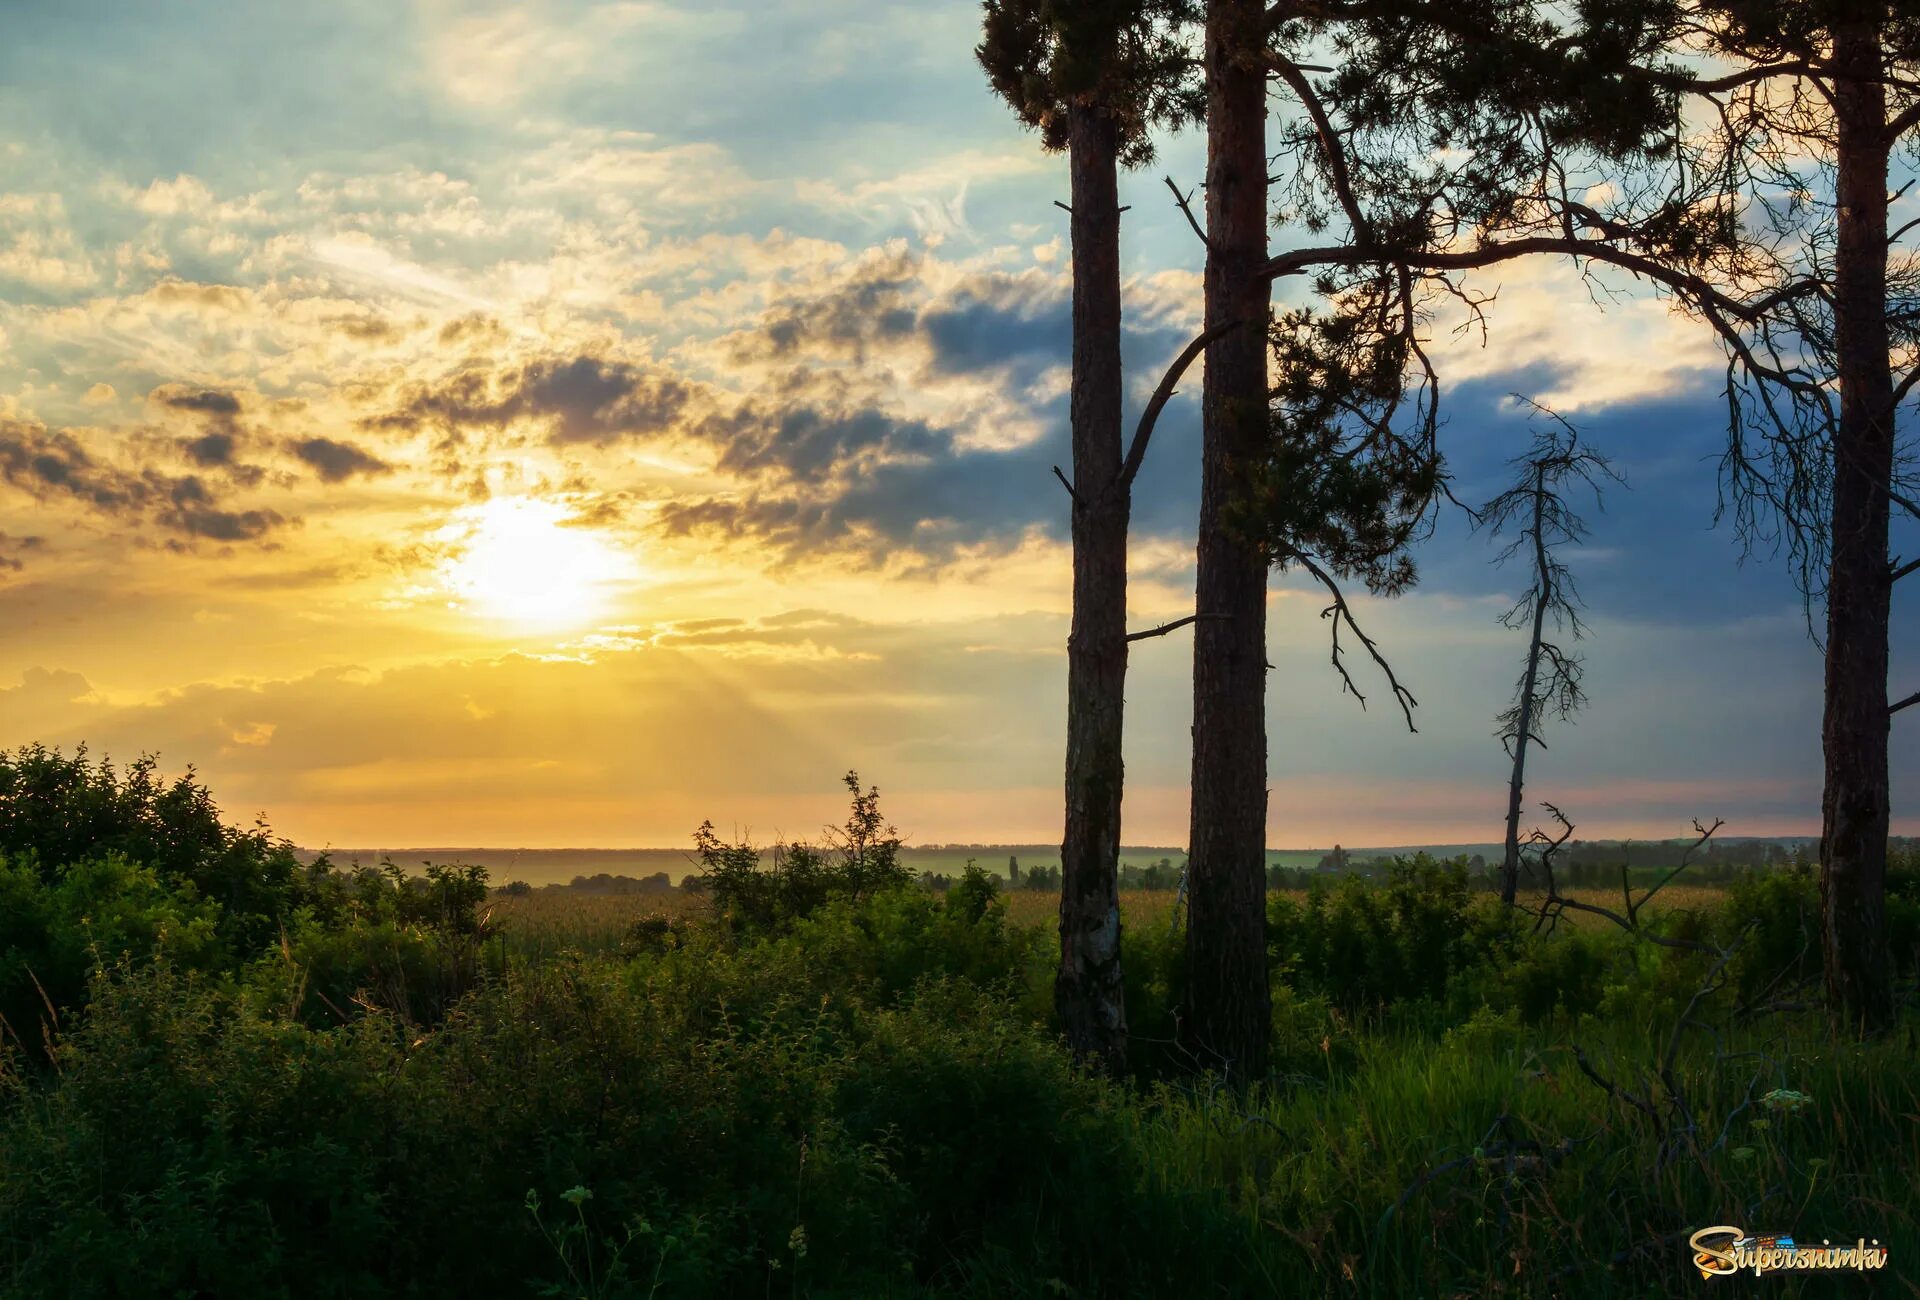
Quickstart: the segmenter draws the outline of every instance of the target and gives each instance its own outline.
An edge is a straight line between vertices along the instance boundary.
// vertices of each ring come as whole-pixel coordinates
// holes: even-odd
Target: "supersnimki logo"
[[[1688,1239],[1692,1262],[1704,1279],[1750,1271],[1757,1277],[1767,1273],[1829,1271],[1865,1272],[1885,1268],[1889,1251],[1875,1239],[1857,1239],[1853,1244],[1801,1243],[1786,1235],[1753,1235],[1738,1227],[1722,1225],[1700,1229]]]

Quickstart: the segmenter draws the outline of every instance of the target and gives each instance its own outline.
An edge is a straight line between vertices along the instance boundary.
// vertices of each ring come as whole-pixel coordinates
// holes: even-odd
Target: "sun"
[[[612,584],[631,575],[631,561],[591,528],[568,523],[572,513],[565,504],[536,497],[500,497],[461,510],[440,536],[454,546],[456,554],[441,566],[440,580],[459,605],[483,617],[528,628],[563,628],[590,622],[606,609]]]

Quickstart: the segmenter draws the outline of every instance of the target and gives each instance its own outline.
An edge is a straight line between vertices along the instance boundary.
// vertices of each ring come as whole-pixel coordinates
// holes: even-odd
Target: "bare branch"
[[[1498,241],[1461,251],[1423,251],[1351,244],[1297,249],[1269,260],[1260,273],[1274,280],[1322,267],[1392,264],[1423,272],[1481,269],[1524,257],[1544,255],[1572,256],[1614,265],[1686,295],[1689,301],[1744,321],[1755,320],[1786,297],[1816,292],[1816,285],[1800,284],[1750,301],[1733,298],[1701,276],[1674,269],[1649,256],[1635,253],[1607,240],[1561,236],[1527,236]]]
[[[1347,153],[1339,139],[1323,103],[1302,68],[1277,51],[1269,51],[1267,57],[1270,65],[1293,92],[1311,119],[1339,202],[1347,216],[1357,240],[1372,240],[1372,228],[1356,196],[1348,166]]]
[[[1059,466],[1052,466],[1052,472],[1066,490],[1072,499],[1076,509],[1084,508],[1084,503]]]
[[[1352,678],[1343,661],[1339,630],[1342,621],[1358,637],[1370,656],[1386,676],[1397,702],[1402,708],[1409,731],[1417,734],[1418,728],[1414,725],[1412,710],[1418,703],[1413,694],[1402,685],[1375,642],[1357,623],[1345,596],[1331,575],[1304,553],[1293,549],[1289,555],[1326,587],[1334,602],[1321,616],[1332,621],[1331,661],[1346,687],[1365,708],[1366,698]]]
[[[1239,326],[1239,321],[1225,321],[1194,338],[1172,363],[1143,411],[1119,475],[1118,483],[1123,491],[1130,488],[1142,464],[1150,439],[1163,409],[1175,394],[1175,386],[1191,364],[1214,341]]]
[[[1226,620],[1230,615],[1214,613],[1195,613],[1151,629],[1128,634],[1125,639],[1129,643],[1163,636],[1200,620]]]
[[[1210,253],[1215,250],[1204,228],[1194,215],[1190,205],[1192,193],[1183,195],[1170,176],[1164,177],[1165,183],[1174,196],[1177,205],[1195,234],[1205,249]]]

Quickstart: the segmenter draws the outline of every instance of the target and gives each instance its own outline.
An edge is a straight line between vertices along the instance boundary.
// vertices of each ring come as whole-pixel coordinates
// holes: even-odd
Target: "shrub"
[[[856,773],[849,771],[843,779],[851,794],[850,818],[841,829],[828,831],[828,842],[823,848],[796,842],[772,847],[772,865],[763,867],[761,851],[747,841],[731,842],[720,839],[710,820],[695,831],[695,849],[703,868],[698,887],[711,895],[716,913],[739,931],[762,932],[781,928],[813,913],[831,899],[857,901],[910,884],[915,877],[899,860],[901,840],[879,813],[877,788],[862,790]]]
[[[309,875],[287,843],[274,837],[263,824],[246,831],[226,825],[207,788],[195,781],[192,769],[169,783],[158,776],[156,759],[146,755],[122,771],[106,760],[93,761],[84,746],[69,755],[35,744],[13,751],[0,751],[0,853],[17,862],[34,864],[49,881],[62,867],[116,856],[147,869],[166,887],[191,886],[193,896],[218,904],[222,936],[243,951],[256,950],[271,940],[292,911],[307,899]]]
[[[219,935],[220,908],[210,901],[194,897],[190,885],[169,890],[152,870],[115,855],[72,863],[45,874],[35,866],[0,857],[0,1017],[5,1028],[37,1054],[64,1013],[83,1004],[92,973],[124,961],[163,957],[179,968],[212,971],[228,967],[232,956]]]
[[[570,1206],[605,1265],[607,1237],[623,1242],[620,1265],[601,1294],[708,1296],[759,1294],[1029,1293],[1049,1276],[1080,1294],[1161,1293],[1204,1246],[1234,1236],[1225,1198],[1171,1199],[1153,1191],[1133,1143],[1125,1095],[1080,1073],[1047,1034],[971,980],[932,975],[884,999],[784,988],[800,933],[732,949],[697,940],[656,960],[559,959],[483,985],[425,1036],[378,1011],[329,1029],[313,1029],[160,963],[100,977],[89,1017],[59,1047],[60,1073],[33,1105],[10,1104],[0,1116],[0,1293],[76,1297],[192,1294],[357,1297],[536,1293],[565,1272],[527,1207],[530,1188],[545,1207]],[[1161,1232],[1171,1210],[1182,1232]]]
[[[1274,895],[1268,907],[1269,949],[1281,979],[1303,991],[1320,994],[1347,1011],[1413,1000],[1444,1000],[1457,979],[1511,952],[1515,939],[1512,917],[1490,906],[1470,887],[1465,860],[1441,862],[1422,854],[1389,862],[1384,887],[1350,877],[1331,888],[1316,883],[1303,904],[1286,895]]]

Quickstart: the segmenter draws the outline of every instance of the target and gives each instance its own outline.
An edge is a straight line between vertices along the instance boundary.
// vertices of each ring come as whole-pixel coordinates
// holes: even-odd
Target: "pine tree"
[[[1151,160],[1153,124],[1190,117],[1194,108],[1177,31],[1185,6],[1168,0],[988,0],[979,57],[995,89],[1051,149],[1069,153],[1073,308],[1070,505],[1073,553],[1072,623],[1068,644],[1068,705],[1059,969],[1054,994],[1062,1028],[1073,1051],[1117,1075],[1127,1066],[1117,882],[1123,779],[1122,748],[1128,637],[1126,626],[1127,539],[1132,485],[1163,398],[1150,405],[1130,449],[1123,447],[1122,409],[1119,167]]]

